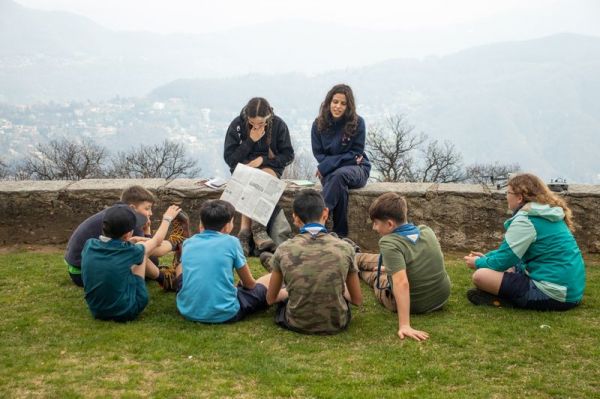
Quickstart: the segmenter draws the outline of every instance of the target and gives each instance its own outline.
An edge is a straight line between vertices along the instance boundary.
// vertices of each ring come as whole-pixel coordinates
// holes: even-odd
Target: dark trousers
[[[333,231],[341,237],[346,237],[348,234],[348,224],[347,217],[349,189],[361,188],[365,186],[369,176],[367,168],[359,165],[354,165],[350,166],[344,166],[337,169],[325,176],[322,180],[322,184],[323,188],[322,192],[326,206],[327,206],[332,214],[333,220]]]

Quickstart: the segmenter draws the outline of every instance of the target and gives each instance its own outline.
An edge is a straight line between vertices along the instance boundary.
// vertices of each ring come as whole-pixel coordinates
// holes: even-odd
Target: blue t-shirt
[[[206,230],[184,241],[182,256],[182,287],[177,296],[177,306],[180,313],[188,320],[212,323],[218,323],[227,321],[236,315],[240,307],[237,297],[237,290],[234,284],[233,268],[242,268],[246,262],[240,242],[236,237],[214,231]]]
[[[141,277],[134,275],[131,270],[131,266],[143,263],[144,257],[144,247],[140,244],[134,244],[118,239],[112,239],[105,242],[103,236],[102,239],[90,239],[86,242],[82,254],[82,277],[84,285],[85,298],[92,315],[96,318],[105,319],[128,320],[135,318],[145,307],[148,301],[148,296],[144,281]]]

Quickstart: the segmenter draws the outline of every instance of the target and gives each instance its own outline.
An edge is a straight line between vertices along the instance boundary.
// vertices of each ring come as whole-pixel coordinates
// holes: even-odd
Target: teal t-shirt
[[[131,266],[143,263],[144,257],[144,247],[139,244],[133,244],[117,239],[106,240],[104,236],[99,239],[90,239],[86,242],[82,254],[82,279],[84,284],[85,298],[93,317],[101,319],[130,320],[134,318],[144,309],[148,302],[148,296],[144,281],[141,277],[134,275],[131,270]]]
[[[433,231],[427,226],[421,225],[417,227],[420,232],[419,238],[415,244],[406,238],[394,233],[383,236],[379,242],[380,251],[390,284],[392,283],[392,274],[405,269],[410,289],[411,313],[422,313],[433,310],[446,302],[450,294],[451,283],[445,269],[443,255],[440,245]]]

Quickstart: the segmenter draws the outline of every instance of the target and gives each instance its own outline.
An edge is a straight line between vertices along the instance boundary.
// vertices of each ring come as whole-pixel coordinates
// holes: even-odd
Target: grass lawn
[[[485,398],[533,397],[538,398],[587,398],[600,396],[600,256],[588,257],[586,296],[581,306],[567,313],[547,313],[471,306],[464,294],[470,286],[470,273],[457,255],[447,255],[447,268],[453,283],[452,297],[444,310],[429,315],[412,317],[413,327],[430,332],[430,340],[420,343],[396,338],[397,318],[377,304],[365,285],[365,305],[355,310],[349,331],[335,336],[305,336],[279,329],[272,321],[274,308],[233,325],[203,325],[186,321],[177,314],[174,294],[161,292],[155,283],[149,281],[150,303],[138,320],[127,324],[96,321],[90,316],[80,289],[71,284],[62,261],[62,253],[56,250],[34,251],[17,250],[0,253],[0,302],[3,313],[0,319],[0,397],[209,397],[264,398],[281,397],[306,398],[398,398],[402,397]],[[254,257],[251,264],[255,277],[264,273]]]

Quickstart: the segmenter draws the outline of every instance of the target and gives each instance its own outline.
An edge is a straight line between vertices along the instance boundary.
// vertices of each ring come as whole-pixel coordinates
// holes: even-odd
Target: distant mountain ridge
[[[174,97],[209,111],[213,132],[222,130],[250,97],[258,95],[267,97],[280,115],[294,124],[295,134],[305,139],[327,89],[337,82],[348,82],[355,88],[360,113],[371,127],[389,115],[404,114],[413,125],[433,138],[450,140],[457,145],[467,163],[493,161],[516,162],[547,177],[566,177],[571,180],[600,183],[600,165],[590,148],[599,148],[600,141],[600,38],[566,33],[531,40],[505,42],[473,47],[440,57],[398,58],[431,39],[411,36],[403,32],[373,32],[350,28],[341,29],[340,35],[346,38],[334,50],[325,39],[321,25],[312,23],[304,33],[299,23],[288,23],[279,38],[267,36],[274,26],[259,26],[203,35],[166,35],[144,32],[119,32],[108,30],[83,17],[69,13],[32,10],[9,0],[0,0],[0,102],[15,103],[82,100],[102,101],[116,96],[143,97],[162,103]],[[270,73],[275,70],[288,70],[306,60],[318,60],[317,66],[325,73]],[[366,66],[331,69],[332,65],[351,65],[368,60],[377,61],[386,47],[388,60]],[[266,57],[255,57],[255,43],[262,43]],[[265,73],[248,74],[250,64]],[[352,46],[367,48],[364,52],[352,51]]]
[[[505,25],[513,21],[502,17],[445,28],[416,32],[403,30],[385,31],[289,19],[206,34],[160,34],[148,32],[130,32],[109,30],[84,17],[72,13],[35,10],[21,5],[12,0],[0,0],[0,101],[27,103],[40,101],[99,100],[120,96],[142,96],[156,87],[181,78],[221,78],[256,73],[268,74],[293,71],[312,74],[373,64],[389,59],[422,57],[434,53],[448,53],[480,44],[499,40],[493,31],[505,31]],[[521,24],[502,35],[505,39],[544,36],[545,27],[529,30]],[[544,15],[525,15],[539,21],[555,22],[551,7],[547,7]],[[575,17],[582,25],[597,26],[588,22],[593,16]],[[572,0],[574,9],[585,0]],[[600,27],[586,30],[600,35]],[[333,47],[330,39],[333,33],[338,39]],[[212,15],[198,15],[199,21]],[[257,44],[264,56],[257,56]]]

